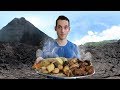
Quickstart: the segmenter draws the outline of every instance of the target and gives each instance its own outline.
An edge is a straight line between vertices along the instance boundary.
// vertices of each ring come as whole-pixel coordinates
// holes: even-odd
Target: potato
[[[67,58],[61,57],[59,58],[62,59],[63,62],[68,61]]]
[[[41,68],[41,64],[39,63],[35,64],[31,67],[34,69],[40,69]]]
[[[46,67],[49,73],[54,70],[55,67],[53,63],[52,63]]]
[[[59,64],[57,63],[59,62],[55,62],[53,63],[55,67],[56,68],[57,68]]]
[[[63,66],[62,65],[58,65],[58,68],[59,70],[63,70]]]
[[[47,70],[43,70],[42,73],[48,74],[49,72]]]
[[[57,68],[55,68],[52,72],[55,74],[59,73],[59,69]]]
[[[54,58],[47,58],[44,60],[47,60],[51,63],[57,60]]]
[[[41,67],[41,72],[42,72],[48,68],[45,67]]]
[[[68,61],[66,61],[63,63],[63,67],[69,64]]]
[[[44,67],[48,66],[50,63],[48,60],[42,60],[40,63],[41,66]]]
[[[63,65],[63,60],[62,59],[57,57],[56,59],[58,63],[59,64]]]
[[[66,66],[63,68],[63,72],[65,72],[69,70],[70,70],[69,67],[70,66]]]
[[[54,76],[65,77],[66,75],[62,73],[56,73],[58,74],[53,74]]]

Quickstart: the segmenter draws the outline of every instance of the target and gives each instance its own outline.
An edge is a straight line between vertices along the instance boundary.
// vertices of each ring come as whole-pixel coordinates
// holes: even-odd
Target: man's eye
[[[68,29],[67,25],[65,28],[64,26],[64,29]]]
[[[59,27],[58,25],[58,29],[61,29],[60,25]]]

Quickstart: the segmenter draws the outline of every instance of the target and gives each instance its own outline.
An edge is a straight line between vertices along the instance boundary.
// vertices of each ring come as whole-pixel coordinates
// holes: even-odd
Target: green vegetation
[[[90,42],[83,44],[86,46],[102,46],[108,43],[112,43],[118,41],[116,40],[103,40],[105,41],[95,42]]]

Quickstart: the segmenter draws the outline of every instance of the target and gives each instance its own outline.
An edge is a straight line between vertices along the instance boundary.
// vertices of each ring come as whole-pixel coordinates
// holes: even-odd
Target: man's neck
[[[56,40],[59,46],[65,46],[67,43],[67,39],[64,39],[62,40],[58,38]]]

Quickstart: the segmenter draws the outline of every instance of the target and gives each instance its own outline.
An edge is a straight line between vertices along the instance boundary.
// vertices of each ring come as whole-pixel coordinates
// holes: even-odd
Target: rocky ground
[[[95,68],[96,73],[90,78],[94,78],[101,79],[101,78],[108,79],[120,79],[120,41],[112,43],[109,43],[103,46],[95,47],[88,47],[87,46],[86,51],[91,53],[92,54],[92,58],[91,60]]]
[[[0,79],[35,79],[46,78],[43,76],[41,76],[38,74],[31,68],[33,64],[35,59],[35,55],[36,55],[35,53],[38,47],[35,47],[19,43],[13,44],[15,43],[0,43]]]
[[[32,67],[33,64],[35,60],[36,56],[36,54],[35,53],[38,48],[39,47],[31,46],[19,43],[0,43],[0,79],[47,79],[47,77],[40,75],[33,70]],[[120,79],[120,44],[119,42],[115,42],[115,43],[108,44],[104,46],[96,47],[86,47],[85,51],[88,52],[90,52],[92,54],[91,58],[91,62],[92,62],[95,68],[95,74],[91,76],[84,78],[85,79]]]

